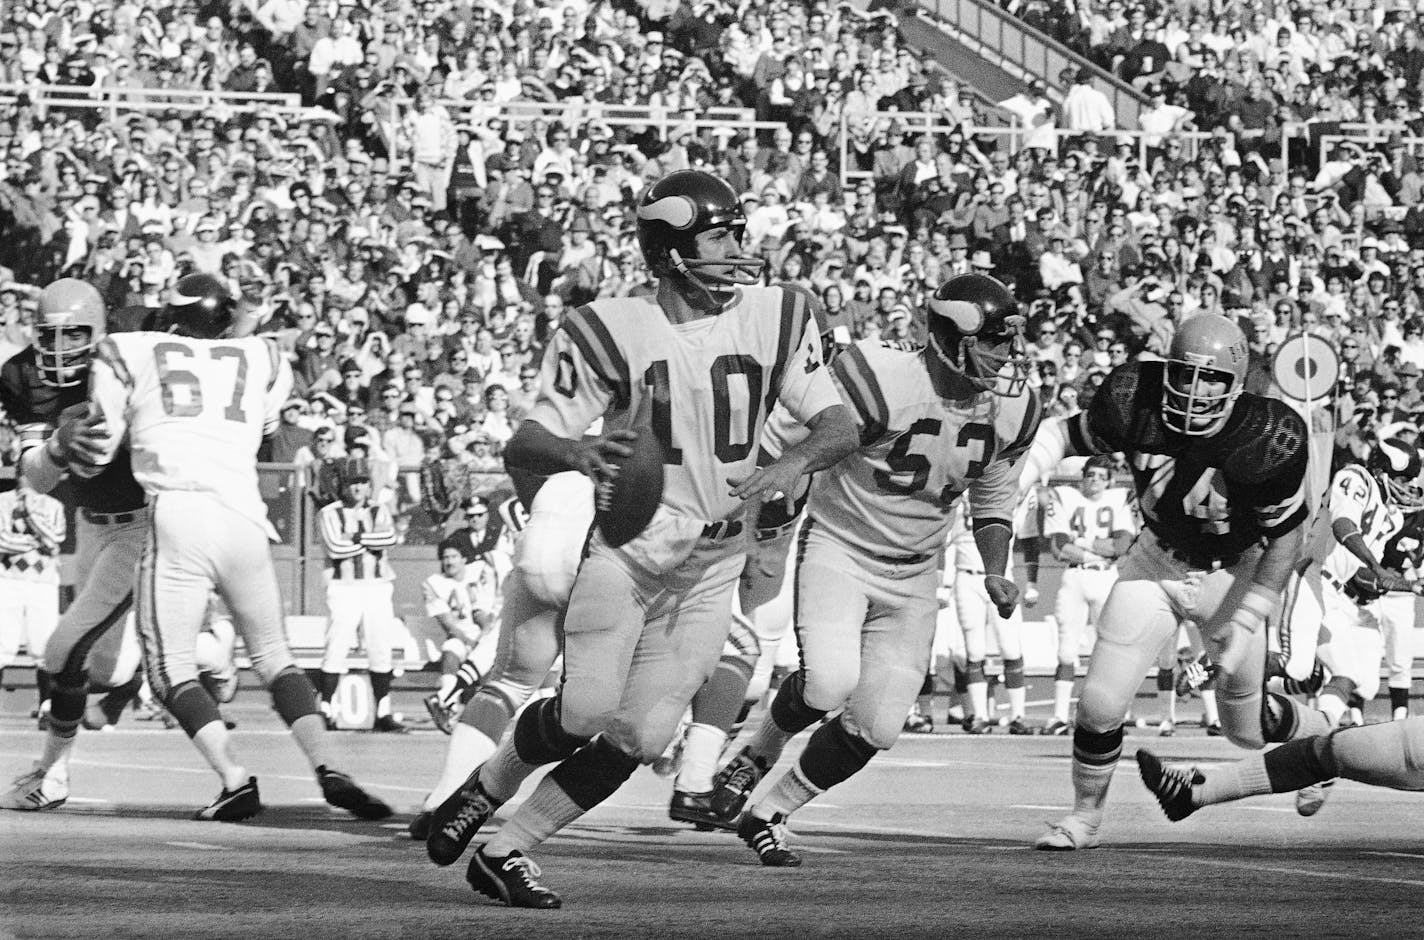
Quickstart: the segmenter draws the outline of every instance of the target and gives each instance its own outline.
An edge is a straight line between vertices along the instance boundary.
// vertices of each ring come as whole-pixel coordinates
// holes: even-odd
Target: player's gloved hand
[[[57,427],[46,445],[49,449],[49,456],[61,465],[87,464],[92,466],[102,457],[109,430],[101,414],[91,414],[88,403],[82,403],[68,407],[61,413]]]
[[[1019,591],[1015,583],[1010,579],[999,575],[987,574],[984,578],[985,589],[999,616],[1007,618],[1012,614],[1018,601]]]
[[[1022,605],[1025,609],[1031,609],[1036,606],[1040,598],[1040,594],[1035,584],[1028,584],[1023,592]]]
[[[570,469],[576,470],[588,476],[596,483],[608,482],[617,477],[617,467],[607,461],[614,458],[628,458],[634,453],[628,445],[637,439],[639,431],[626,429],[610,431],[602,435],[587,438],[572,447],[569,458]]]
[[[1256,635],[1261,634],[1278,600],[1277,593],[1257,584],[1253,584],[1244,595],[1225,626],[1220,655],[1216,657],[1217,665],[1224,674],[1233,675],[1241,671],[1254,644]]]

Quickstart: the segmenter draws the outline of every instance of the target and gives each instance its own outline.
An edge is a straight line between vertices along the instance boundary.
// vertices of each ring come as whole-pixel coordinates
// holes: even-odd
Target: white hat
[[[417,302],[409,305],[405,310],[404,319],[407,324],[429,325],[431,321],[432,317],[431,311],[422,303]]]

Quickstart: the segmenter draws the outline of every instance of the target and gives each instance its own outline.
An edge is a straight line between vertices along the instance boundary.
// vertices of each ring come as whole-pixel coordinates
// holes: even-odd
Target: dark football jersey
[[[1402,573],[1412,570],[1419,571],[1424,567],[1424,510],[1406,516],[1402,527],[1386,544],[1381,556],[1381,562],[1385,568],[1395,572]]]
[[[88,401],[87,382],[59,389],[42,382],[35,360],[35,350],[31,347],[22,351],[0,366],[0,404],[15,425],[43,425],[45,439],[53,430],[63,409]],[[146,502],[143,490],[133,478],[127,448],[121,448],[110,465],[93,478],[85,479],[70,475],[51,494],[66,505],[108,514],[130,512],[143,506]]]
[[[1069,421],[1069,437],[1077,453],[1126,452],[1144,522],[1165,546],[1199,566],[1234,557],[1265,538],[1281,536],[1303,523],[1307,516],[1304,488],[1308,438],[1303,420],[1286,403],[1242,392],[1222,430],[1210,436],[1186,436],[1168,428],[1162,418],[1162,393],[1165,362],[1143,361],[1120,366],[1106,378],[1087,409]]]

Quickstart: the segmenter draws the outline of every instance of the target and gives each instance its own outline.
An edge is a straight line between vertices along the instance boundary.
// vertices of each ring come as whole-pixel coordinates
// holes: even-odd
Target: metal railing
[[[987,0],[911,0],[915,5],[932,15],[942,30],[989,61],[1020,78],[1039,77],[1061,96],[1064,90],[1058,87],[1058,76],[1066,69],[1080,70],[1086,68],[1093,74],[1093,86],[1107,95],[1122,128],[1137,128],[1139,115],[1148,100],[1133,87]]]

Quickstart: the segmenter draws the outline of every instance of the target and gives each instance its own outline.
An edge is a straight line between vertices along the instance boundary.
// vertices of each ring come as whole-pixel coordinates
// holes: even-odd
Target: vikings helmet
[[[229,334],[236,320],[237,304],[226,285],[214,275],[195,273],[180,278],[172,289],[162,316],[163,327],[169,332],[200,339],[214,339]]]
[[[53,387],[69,387],[82,384],[87,380],[87,368],[93,350],[106,333],[106,310],[99,291],[87,282],[74,278],[63,278],[47,286],[39,295],[36,316],[36,337],[34,343],[37,364],[42,382]],[[88,331],[83,338],[78,338],[73,331],[81,328]]]
[[[942,364],[981,390],[1007,397],[1022,395],[1027,383],[1030,366],[1024,336],[1026,321],[1009,289],[993,277],[976,273],[955,276],[940,286],[929,300],[928,346]]]
[[[1421,486],[1421,474],[1424,470],[1424,463],[1417,448],[1397,438],[1389,438],[1380,441],[1372,450],[1366,460],[1366,469],[1377,481],[1385,498],[1391,503],[1406,511],[1424,508],[1424,490]]]
[[[1212,436],[1223,427],[1244,387],[1248,366],[1248,350],[1246,338],[1234,321],[1216,313],[1200,313],[1187,319],[1179,326],[1170,346],[1164,375],[1161,406],[1164,423],[1173,431],[1190,436]],[[1202,383],[1222,386],[1219,390],[1207,390],[1198,386]]]
[[[721,227],[730,228],[740,244],[747,221],[735,192],[724,180],[705,172],[686,170],[671,173],[654,183],[645,193],[637,209],[637,238],[644,258],[650,270],[658,276],[679,279],[707,292],[758,283],[765,262],[749,256],[736,256],[720,259],[701,259],[697,245],[697,235]]]

